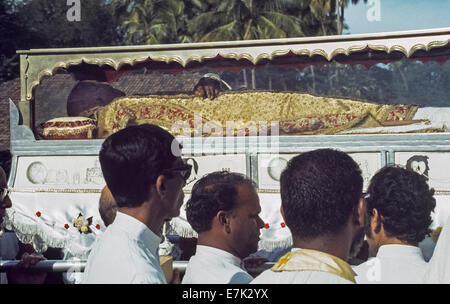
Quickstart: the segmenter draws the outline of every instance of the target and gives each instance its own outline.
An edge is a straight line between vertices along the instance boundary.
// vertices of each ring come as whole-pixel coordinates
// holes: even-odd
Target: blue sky
[[[356,5],[349,4],[345,11],[345,21],[350,29],[344,30],[344,34],[357,34],[396,31],[411,30],[433,28],[450,27],[450,0],[368,0],[367,5],[362,0]]]

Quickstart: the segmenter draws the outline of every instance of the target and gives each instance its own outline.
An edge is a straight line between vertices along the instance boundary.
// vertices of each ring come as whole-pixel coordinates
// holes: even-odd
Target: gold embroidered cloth
[[[279,261],[270,269],[275,272],[292,271],[318,271],[332,273],[352,282],[356,283],[355,278],[356,274],[348,263],[339,258],[320,251],[307,249],[299,249],[288,253],[279,259]]]
[[[105,137],[131,124],[152,123],[166,128],[175,135],[185,134],[190,136],[195,135],[210,136],[271,134],[271,122],[279,122],[280,134],[332,134],[355,127],[378,127],[389,121],[406,121],[411,120],[417,110],[417,106],[405,105],[383,105],[340,98],[319,97],[301,93],[284,93],[259,91],[235,92],[223,93],[213,100],[183,94],[167,96],[160,95],[121,97],[96,112],[98,125],[99,137]]]
[[[60,117],[48,121],[43,124],[43,130],[39,133],[46,139],[60,140],[69,139],[92,139],[94,131],[96,128],[95,122],[91,119],[86,117]]]

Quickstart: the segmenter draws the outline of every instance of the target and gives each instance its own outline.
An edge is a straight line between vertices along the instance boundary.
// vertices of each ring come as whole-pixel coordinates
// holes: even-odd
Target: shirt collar
[[[354,283],[356,283],[355,278],[356,274],[347,262],[335,256],[316,250],[295,248],[295,249],[280,258],[271,269],[273,272],[296,271],[317,271],[330,273],[341,277]]]
[[[140,241],[152,252],[157,252],[159,245],[161,241],[161,237],[160,237],[153,232],[144,224],[135,218],[133,217],[118,211],[113,223],[115,227],[124,231],[128,234],[130,238]]]
[[[379,257],[400,257],[415,256],[420,258],[423,259],[423,255],[421,250],[419,247],[415,246],[408,245],[394,244],[389,244],[387,245],[382,245],[379,249],[376,256]]]
[[[203,254],[214,255],[226,260],[232,264],[242,268],[242,261],[241,259],[226,251],[216,248],[208,246],[202,245],[197,245],[196,250],[196,254],[198,253]]]

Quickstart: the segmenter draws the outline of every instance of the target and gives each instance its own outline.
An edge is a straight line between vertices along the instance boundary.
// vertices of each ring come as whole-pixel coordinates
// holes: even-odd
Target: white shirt
[[[358,275],[356,278],[357,284],[397,284],[408,284],[421,283],[424,275],[427,268],[427,264],[424,259],[421,249],[415,246],[391,244],[392,245],[384,245],[379,248],[377,256],[353,268]]]
[[[434,253],[428,265],[426,273],[424,276],[423,281],[424,283],[441,284],[450,284],[450,221],[450,216],[443,226],[442,230],[438,239]]]
[[[185,274],[182,281],[182,284],[247,284],[254,278],[243,269],[241,259],[223,250],[207,246],[197,245],[195,255],[191,257],[187,265]]]
[[[354,283],[341,277],[337,275],[331,273],[320,271],[288,271],[276,272],[268,269],[255,278],[250,284],[352,284]],[[297,248],[292,248],[291,252],[299,249]]]
[[[291,271],[275,272],[269,269],[268,269],[255,278],[250,284],[352,284],[354,283],[334,274],[329,273],[325,272],[315,271]]]
[[[89,256],[84,274],[83,283],[88,284],[110,284],[114,283],[123,284],[137,283],[158,284],[165,284],[166,280],[160,265],[159,259],[158,248],[161,238],[154,233],[144,224],[136,219],[118,211],[115,220],[105,231],[100,239],[94,246]]]
[[[6,232],[0,231],[0,260],[16,260],[17,256],[19,252],[19,242],[15,233],[13,232]],[[2,272],[0,275],[0,284],[8,284],[8,282],[6,273]]]

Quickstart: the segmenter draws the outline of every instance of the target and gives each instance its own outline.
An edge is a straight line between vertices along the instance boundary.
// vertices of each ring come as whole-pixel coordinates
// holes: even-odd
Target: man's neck
[[[380,245],[378,249],[382,246],[385,245],[405,245],[418,247],[418,243],[416,242],[409,242],[400,240],[394,237],[385,237],[380,243]]]
[[[337,257],[345,261],[347,260],[349,252],[350,245],[348,245],[349,241],[344,238],[337,236],[333,237],[327,236],[322,236],[306,240],[293,237],[293,247],[295,248],[308,249],[320,251]]]
[[[145,204],[135,208],[122,207],[117,210],[121,212],[135,218],[141,222],[148,227],[151,231],[157,235],[161,236],[161,230],[164,223],[165,218],[160,215],[158,208],[152,208],[153,204]]]
[[[238,256],[236,252],[225,243],[223,242],[219,242],[220,238],[208,233],[200,233],[199,232],[198,237],[197,245],[200,245],[207,246],[222,250],[227,252],[241,259],[243,259],[242,258]]]

